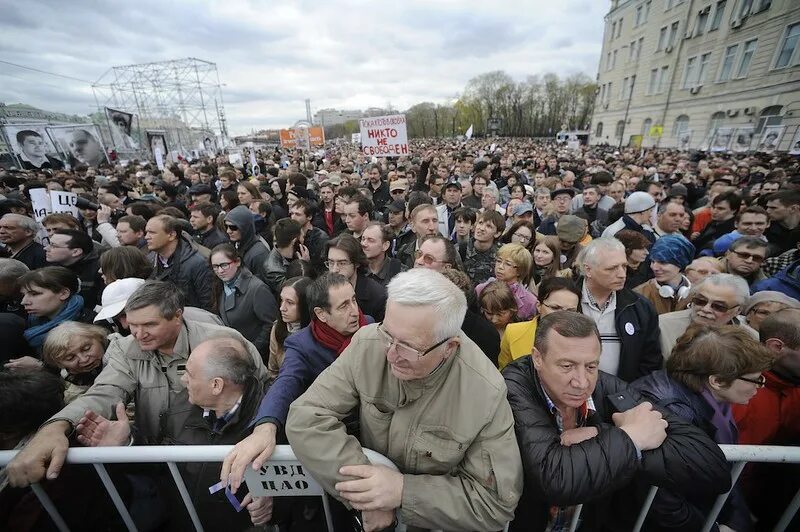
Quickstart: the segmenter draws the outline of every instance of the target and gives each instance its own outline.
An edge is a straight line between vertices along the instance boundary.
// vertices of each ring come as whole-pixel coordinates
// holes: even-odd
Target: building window
[[[616,37],[618,38],[621,36],[621,32],[623,23],[623,18],[620,18],[617,24],[617,33]]]
[[[635,16],[634,27],[637,27],[644,22],[644,5],[641,5],[636,8]]]
[[[647,0],[644,5],[645,6],[644,13],[644,18],[643,23],[645,23],[649,20],[649,16],[651,7],[651,0]]]
[[[721,127],[725,120],[726,116],[725,112],[719,111],[712,114],[710,119],[709,128],[709,132],[714,132],[717,128]]]
[[[660,29],[658,43],[656,51],[661,51],[666,47],[668,31],[668,27],[665,26]]]
[[[721,64],[721,67],[718,81],[727,81],[731,79],[733,67],[739,46],[740,45],[736,44],[727,47],[724,54]]]
[[[643,46],[644,41],[644,37],[642,37],[638,40],[637,47],[637,48],[635,60],[638,61],[640,58]]]
[[[783,68],[789,66],[798,64],[800,61],[800,53],[798,52],[800,39],[800,22],[787,27],[780,45],[778,49],[779,51],[776,61],[775,68]]]
[[[685,69],[684,74],[684,78],[682,86],[684,89],[692,87],[696,84],[697,80],[698,64],[698,60],[697,56],[688,58]]]
[[[641,131],[642,136],[649,136],[649,131],[652,125],[652,119],[648,118],[644,120],[642,127],[642,133]]]
[[[708,65],[710,61],[711,53],[708,53],[701,55],[700,60],[698,71],[697,81],[696,85],[701,85],[704,83],[706,75],[708,69]]]
[[[612,40],[615,38],[616,34],[616,29],[617,23],[615,20],[612,24],[611,32],[611,36],[610,40]]]
[[[646,93],[649,95],[653,94],[657,92],[657,88],[659,72],[658,68],[654,69],[651,69]]]
[[[678,33],[679,26],[679,22],[675,21],[670,27],[669,36],[667,46],[671,47],[675,44]]]
[[[755,129],[755,134],[760,134],[763,130],[765,126],[770,126],[781,125],[783,116],[782,113],[782,106],[769,106],[762,110],[759,116],[759,120]]]
[[[602,136],[603,128],[603,124],[602,122],[598,122],[596,128],[596,135],[597,137],[601,137]]]
[[[608,90],[606,94],[606,104],[608,104],[611,98],[613,82],[609,82],[608,85]]]
[[[668,83],[669,66],[662,66],[661,69],[658,85],[657,92],[661,93],[665,90]]]
[[[694,36],[698,36],[705,33],[708,22],[709,15],[710,9],[710,5],[701,10],[698,14],[696,20]]]
[[[736,78],[742,78],[748,75],[751,62],[757,46],[757,39],[753,39],[744,43],[742,55],[737,69]]]
[[[688,115],[681,115],[676,118],[673,128],[672,135],[674,137],[679,137],[687,131],[689,127],[689,119]]]
[[[625,77],[623,81],[622,87],[621,87],[619,96],[619,100],[625,100],[627,96],[626,92],[628,87],[629,79],[628,77]]]
[[[711,21],[711,25],[709,31],[717,30],[720,27],[726,5],[726,0],[719,0],[716,4],[715,11]]]
[[[629,45],[629,51],[628,62],[633,62],[635,58],[636,48],[636,41],[632,41]]]
[[[622,119],[616,123],[615,137],[621,139],[624,131],[625,123]]]
[[[611,51],[607,52],[606,63],[606,71],[610,71],[611,69]]]
[[[615,67],[617,60],[617,55],[618,51],[616,50],[615,49],[612,53],[611,69],[613,70],[614,66]]]

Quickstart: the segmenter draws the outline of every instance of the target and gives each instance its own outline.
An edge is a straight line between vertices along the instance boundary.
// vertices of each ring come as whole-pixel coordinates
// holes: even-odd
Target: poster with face
[[[733,136],[731,148],[732,152],[740,153],[749,151],[754,134],[754,127],[749,126],[747,127],[737,128]]]
[[[789,154],[794,155],[800,155],[800,127],[798,127],[792,140],[789,146]]]
[[[147,131],[147,140],[152,155],[155,160],[156,154],[156,148],[158,148],[163,158],[166,159],[168,152],[166,141],[166,135],[164,131]]]
[[[90,167],[95,167],[108,162],[107,155],[103,146],[98,128],[92,124],[84,124],[71,126],[48,126],[46,130],[51,140],[71,166],[80,165],[86,165]]]
[[[722,152],[727,151],[733,135],[733,128],[727,127],[719,127],[712,135],[712,139],[710,145],[710,151],[715,152]]]
[[[758,145],[756,151],[767,153],[771,153],[776,150],[780,143],[786,126],[778,125],[776,126],[767,126],[765,127]]]
[[[61,169],[65,167],[62,157],[48,135],[44,124],[27,124],[23,125],[13,124],[8,124],[3,126],[4,133],[7,139],[9,147],[17,158],[21,167],[28,170],[45,169]]]
[[[684,130],[679,134],[678,141],[678,148],[682,151],[687,151],[690,149],[692,134],[692,130]]]
[[[132,136],[133,119],[134,115],[126,112],[105,107],[105,111],[115,147],[122,151],[129,150],[138,149],[138,143]]]

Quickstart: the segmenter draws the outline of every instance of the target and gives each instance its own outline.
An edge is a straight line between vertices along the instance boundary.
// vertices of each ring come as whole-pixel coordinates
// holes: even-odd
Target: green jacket
[[[336,482],[348,479],[338,474],[340,466],[370,463],[362,451],[362,446],[387,456],[404,475],[404,487],[398,515],[406,526],[432,529],[457,530],[499,530],[511,519],[522,489],[522,471],[511,410],[506,398],[506,386],[498,371],[474,343],[461,332],[461,348],[430,376],[414,381],[400,381],[392,375],[385,355],[386,349],[373,324],[359,330],[348,347],[291,406],[286,427],[288,439],[296,455],[329,494],[339,496],[334,487]],[[342,419],[359,407],[360,439],[347,435]]]
[[[159,416],[180,401],[178,397],[184,386],[180,380],[191,349],[209,338],[228,336],[241,340],[247,348],[253,359],[259,379],[266,377],[266,368],[256,348],[236,331],[223,326],[185,320],[179,334],[173,355],[163,356],[151,351],[142,351],[133,336],[121,337],[112,340],[106,352],[107,363],[90,388],[81,396],[70,403],[48,421],[65,420],[75,426],[86,410],[90,409],[106,418],[112,418],[116,403],[123,402],[127,404],[132,398],[135,403],[135,424],[137,435],[148,441],[155,441],[159,433]]]

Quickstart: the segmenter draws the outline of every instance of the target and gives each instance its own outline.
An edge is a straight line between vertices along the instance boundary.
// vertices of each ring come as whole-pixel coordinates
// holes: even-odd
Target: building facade
[[[598,89],[590,144],[740,151],[794,151],[800,138],[800,0],[613,0],[606,18],[603,44],[597,77]]]

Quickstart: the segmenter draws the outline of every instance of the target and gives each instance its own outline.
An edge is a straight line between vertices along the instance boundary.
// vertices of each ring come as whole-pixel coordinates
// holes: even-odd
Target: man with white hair
[[[47,266],[46,254],[43,246],[34,240],[39,225],[30,217],[18,214],[5,214],[0,220],[0,241],[11,253],[10,258],[15,259],[23,263],[31,270]]]
[[[739,316],[743,311],[750,296],[750,290],[746,281],[741,276],[725,273],[719,273],[708,277],[692,287],[689,298],[691,304],[690,308],[684,310],[662,314],[659,319],[661,350],[665,359],[669,357],[678,339],[691,323],[714,325],[723,325],[728,324],[741,326],[758,341],[759,336],[757,332],[749,326]]]
[[[579,311],[593,319],[599,329],[602,346],[602,356],[599,368],[627,382],[631,382],[660,368],[663,362],[659,346],[658,314],[651,303],[641,295],[625,287],[627,271],[627,259],[624,245],[616,238],[604,237],[592,241],[579,253],[577,261],[584,276],[578,284],[582,294]]]
[[[396,275],[389,284],[385,319],[381,324],[367,326],[355,334],[349,347],[291,406],[285,431],[298,458],[325,490],[351,508],[362,511],[364,530],[381,530],[392,525],[398,516],[407,527],[454,530],[499,530],[511,519],[522,488],[521,464],[503,379],[480,349],[460,329],[467,307],[463,292],[439,273],[421,267]],[[360,439],[348,436],[343,419],[353,409],[360,413]],[[371,463],[362,449],[369,448],[387,456],[400,471]]]

